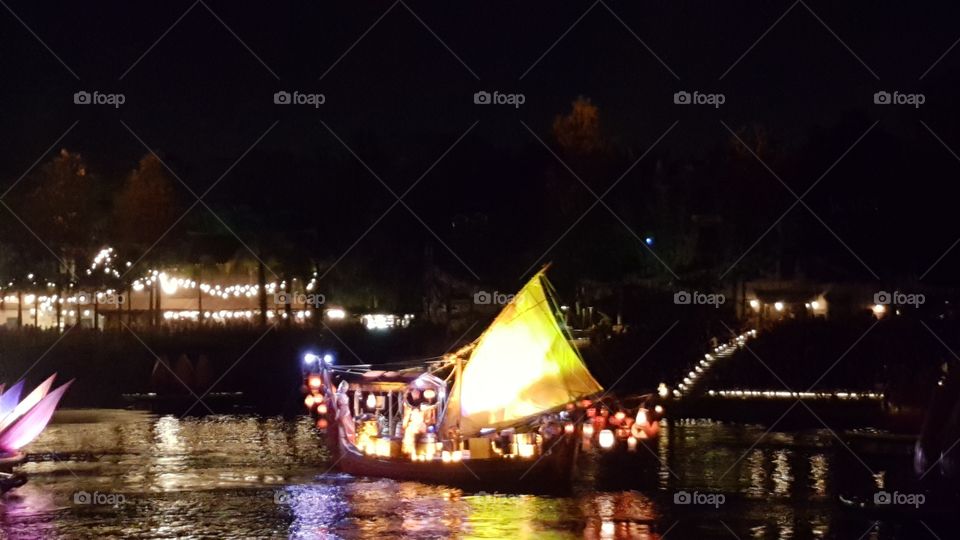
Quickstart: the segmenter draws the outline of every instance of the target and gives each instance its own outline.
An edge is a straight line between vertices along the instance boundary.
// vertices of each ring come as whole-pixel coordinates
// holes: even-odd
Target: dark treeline
[[[550,151],[535,141],[523,146],[499,147],[471,134],[431,170],[436,153],[423,148],[443,148],[453,140],[441,137],[398,147],[373,137],[356,144],[358,151],[398,196],[429,169],[401,203],[343,147],[327,139],[310,158],[254,150],[232,174],[229,190],[213,188],[200,204],[177,178],[178,157],[146,154],[122,176],[102,173],[97,164],[104,158],[61,149],[12,188],[6,202],[14,212],[0,218],[0,276],[8,291],[86,285],[121,287],[155,266],[179,266],[189,273],[205,265],[264,266],[265,280],[320,276],[319,290],[351,304],[399,309],[420,307],[438,271],[450,283],[515,289],[527,269],[551,260],[562,291],[581,281],[670,283],[693,281],[712,287],[762,277],[858,280],[910,281],[922,275],[955,239],[944,221],[956,202],[936,195],[958,164],[940,146],[895,134],[856,114],[788,146],[760,125],[746,125],[694,159],[658,147],[638,161],[652,141],[632,141],[606,131],[604,121],[612,114],[581,97],[540,134]],[[122,279],[84,271],[102,246],[115,246]],[[950,253],[925,277],[926,283],[949,282],[958,260]],[[792,196],[809,190],[802,205]],[[764,167],[766,163],[790,188],[786,187]],[[610,189],[602,204],[589,191],[601,195]]]

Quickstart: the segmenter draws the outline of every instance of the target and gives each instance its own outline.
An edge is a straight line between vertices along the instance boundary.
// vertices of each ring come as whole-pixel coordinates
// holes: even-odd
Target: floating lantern
[[[611,430],[605,429],[600,431],[598,438],[598,442],[601,448],[607,449],[612,448],[615,442],[615,438],[614,434]]]

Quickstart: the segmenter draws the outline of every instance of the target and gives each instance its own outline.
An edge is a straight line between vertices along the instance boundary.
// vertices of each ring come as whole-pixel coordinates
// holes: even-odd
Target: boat
[[[25,484],[28,479],[24,474],[13,472],[14,467],[22,463],[26,457],[20,450],[40,435],[52,417],[59,402],[73,381],[72,380],[51,391],[51,389],[57,374],[53,374],[21,400],[21,395],[24,385],[23,380],[4,390],[5,386],[0,384],[0,441],[0,495]]]
[[[520,492],[562,491],[569,488],[581,442],[580,421],[584,416],[580,403],[603,392],[570,340],[553,290],[542,268],[503,308],[489,327],[472,343],[426,366],[384,371],[382,366],[336,366],[320,360],[319,372],[308,375],[306,405],[321,414],[317,426],[325,428],[337,467],[348,474],[449,485],[485,491]],[[365,405],[368,412],[362,415],[359,405]],[[336,387],[333,377],[341,378]]]

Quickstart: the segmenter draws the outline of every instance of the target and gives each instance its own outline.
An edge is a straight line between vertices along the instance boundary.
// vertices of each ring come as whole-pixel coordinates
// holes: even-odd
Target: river
[[[289,420],[251,416],[215,416],[183,419],[122,410],[67,410],[27,449],[30,461],[19,469],[31,476],[28,484],[6,495],[0,506],[0,527],[5,537],[282,538],[704,538],[949,538],[949,523],[909,518],[888,521],[845,511],[836,502],[838,493],[870,494],[908,473],[909,457],[863,458],[844,445],[827,429],[765,434],[765,427],[689,420],[663,428],[661,439],[626,462],[600,463],[595,455],[583,455],[580,477],[569,496],[540,496],[469,493],[456,489],[378,479],[356,479],[332,470],[329,454],[308,419]],[[703,504],[677,504],[687,495]]]

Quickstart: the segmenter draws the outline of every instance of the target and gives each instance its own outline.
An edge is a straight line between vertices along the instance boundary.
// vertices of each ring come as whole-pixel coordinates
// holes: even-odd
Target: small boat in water
[[[373,371],[371,366],[334,366],[320,360],[320,374],[309,374],[306,405],[322,415],[317,426],[326,428],[338,468],[350,474],[451,485],[490,491],[531,492],[563,490],[569,488],[581,442],[578,422],[584,414],[578,403],[603,392],[569,338],[555,295],[543,269],[535,275],[502,310],[487,329],[474,342],[426,367],[393,371]],[[339,375],[340,383],[334,387],[333,378]]]

